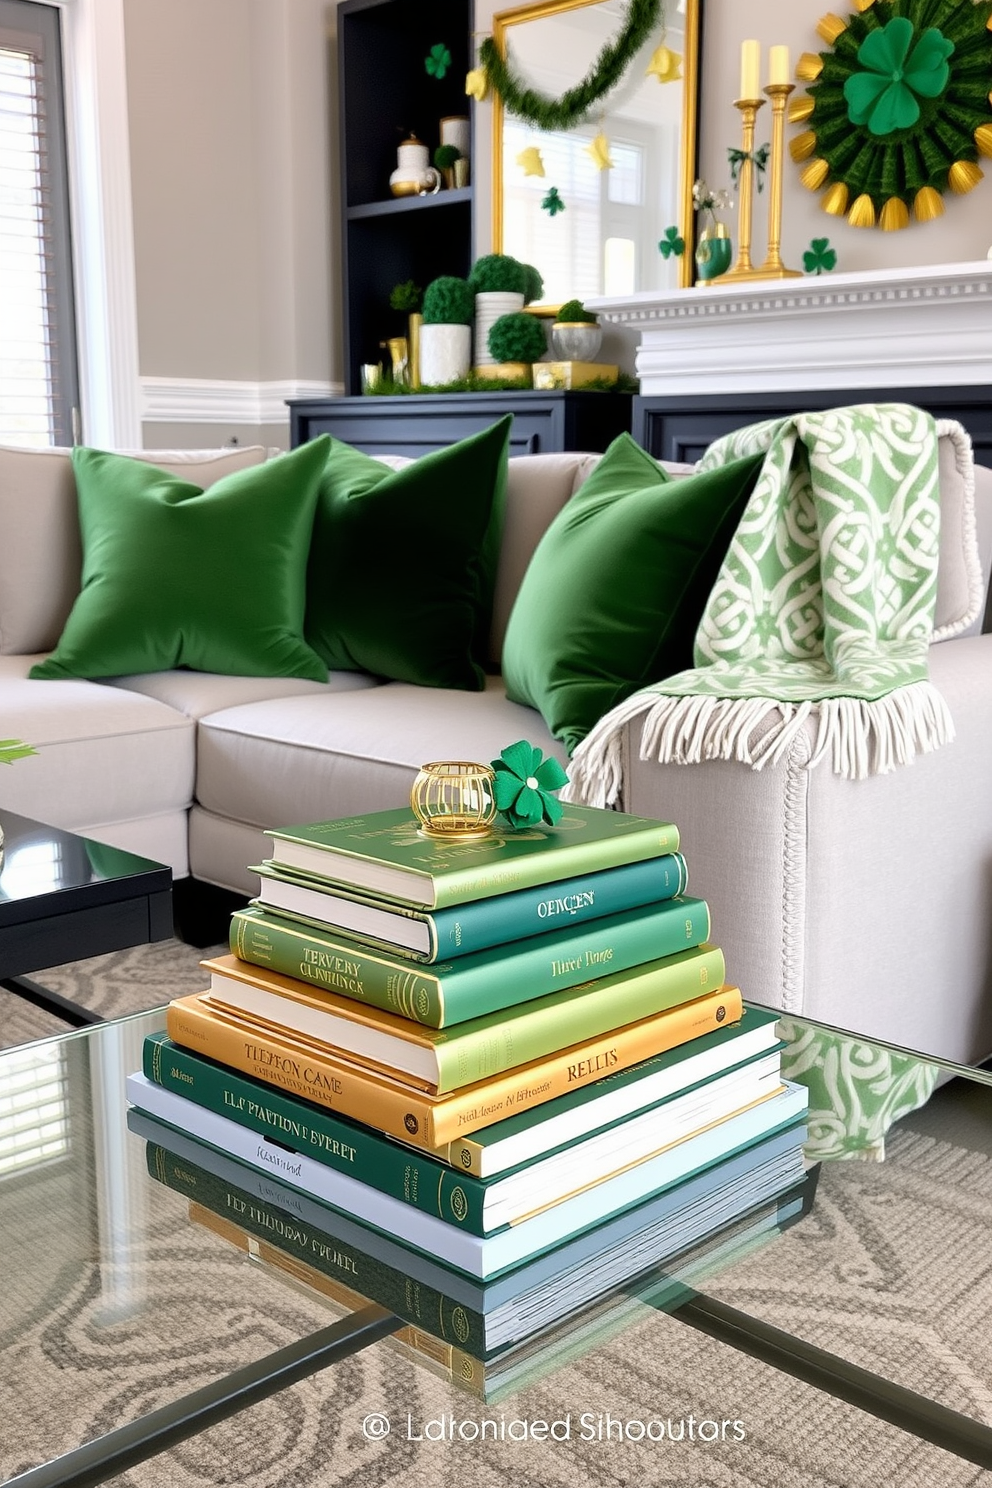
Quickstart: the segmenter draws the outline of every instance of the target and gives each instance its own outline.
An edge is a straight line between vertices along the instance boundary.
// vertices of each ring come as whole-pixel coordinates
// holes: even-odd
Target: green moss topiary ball
[[[501,316],[490,329],[488,343],[490,354],[499,362],[518,362],[531,363],[540,359],[547,350],[547,341],[543,323],[535,317],[521,311]]]

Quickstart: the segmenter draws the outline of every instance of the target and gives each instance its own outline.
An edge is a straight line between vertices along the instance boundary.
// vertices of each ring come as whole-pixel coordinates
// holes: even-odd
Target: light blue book
[[[356,1218],[387,1235],[401,1235],[405,1243],[474,1278],[487,1281],[679,1183],[802,1117],[807,1108],[807,1088],[787,1083],[781,1091],[676,1144],[497,1233],[484,1237],[472,1235],[301,1153],[295,1152],[136,1074],[127,1078],[127,1099],[147,1114]]]

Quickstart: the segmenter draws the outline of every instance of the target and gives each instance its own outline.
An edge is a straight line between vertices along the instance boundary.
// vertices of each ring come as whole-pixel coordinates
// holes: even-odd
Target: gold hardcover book
[[[379,1071],[331,1054],[314,1040],[216,1005],[207,992],[177,999],[168,1008],[167,1031],[174,1042],[263,1081],[313,1101],[431,1153],[462,1136],[565,1094],[740,1019],[743,1009],[739,988],[724,986],[691,1001],[445,1095],[421,1092]]]

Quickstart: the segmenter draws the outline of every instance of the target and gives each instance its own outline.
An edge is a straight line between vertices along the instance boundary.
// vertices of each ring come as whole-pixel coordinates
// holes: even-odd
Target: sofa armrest
[[[979,634],[930,648],[930,678],[946,699],[956,730],[955,742],[886,775],[851,782],[832,773],[827,762],[809,771],[813,728],[797,737],[787,762],[758,771],[735,761],[673,766],[639,758],[641,720],[627,726],[623,741],[623,809],[677,822],[690,870],[690,891],[710,901],[714,939],[725,948],[729,976],[751,1000],[950,1059],[971,1062],[992,1053],[992,636]]]

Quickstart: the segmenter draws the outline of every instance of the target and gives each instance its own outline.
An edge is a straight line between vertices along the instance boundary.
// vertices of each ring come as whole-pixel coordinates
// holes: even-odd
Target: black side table
[[[0,984],[76,1027],[101,1020],[96,1014],[28,979],[27,973],[144,943],[170,938],[173,933],[171,868],[5,810],[0,812],[4,838],[0,875]]]

